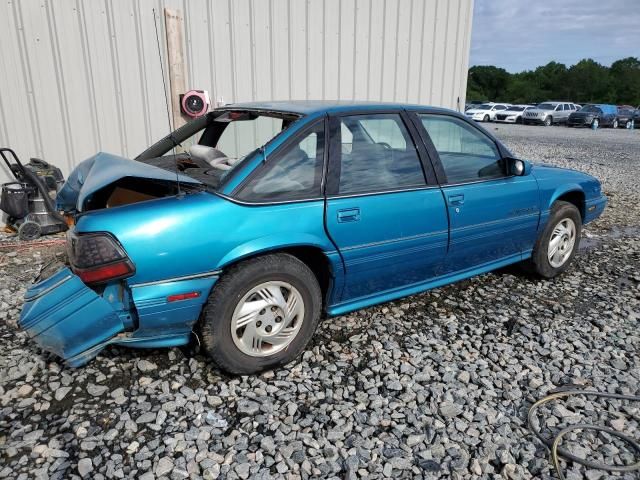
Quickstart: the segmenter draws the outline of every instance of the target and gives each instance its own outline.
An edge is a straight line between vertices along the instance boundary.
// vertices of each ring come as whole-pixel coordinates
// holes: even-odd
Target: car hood
[[[470,109],[465,112],[467,114],[485,113],[487,113],[491,111],[489,110],[471,109]]]
[[[527,110],[527,113],[541,114],[545,114],[547,113],[555,111],[553,110],[544,110],[536,108],[534,109]]]
[[[179,175],[164,169],[108,153],[101,152],[83,161],[72,171],[56,198],[57,209],[67,212],[81,212],[86,199],[95,192],[119,180],[127,177],[157,180],[194,184],[201,184],[197,180],[181,174]]]

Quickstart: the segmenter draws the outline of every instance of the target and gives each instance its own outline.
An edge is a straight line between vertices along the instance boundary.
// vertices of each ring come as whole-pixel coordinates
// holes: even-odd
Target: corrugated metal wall
[[[212,100],[229,102],[277,99],[349,99],[412,102],[456,108],[464,104],[472,18],[473,0],[86,0],[4,0],[0,7],[0,144],[14,147],[22,157],[38,156],[56,164],[67,174],[76,163],[100,150],[132,157],[166,133],[168,129],[152,9],[158,13],[162,54],[166,72],[163,7],[182,9],[185,23],[185,50],[188,86],[210,90]]]

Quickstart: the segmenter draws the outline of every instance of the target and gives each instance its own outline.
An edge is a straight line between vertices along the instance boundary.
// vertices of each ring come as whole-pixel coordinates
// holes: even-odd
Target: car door
[[[417,125],[424,129],[423,133],[430,156],[435,159],[436,167],[449,214],[450,234],[447,262],[447,271],[456,272],[516,260],[533,248],[540,214],[537,182],[532,175],[522,176],[508,175],[505,170],[505,162],[495,141],[481,129],[459,117],[446,114],[418,113],[414,116]]]
[[[401,110],[390,112],[348,114],[330,117],[331,134],[326,193],[326,229],[342,256],[345,267],[345,279],[341,303],[350,302],[391,291],[397,291],[435,276],[442,267],[447,248],[448,236],[448,224],[446,207],[434,175],[425,159],[426,153],[422,144],[417,148],[411,131],[415,132],[415,128]]]

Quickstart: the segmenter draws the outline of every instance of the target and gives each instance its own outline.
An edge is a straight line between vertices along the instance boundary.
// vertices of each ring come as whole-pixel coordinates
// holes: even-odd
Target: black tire
[[[549,126],[553,125],[553,117],[549,116],[544,120],[544,126]]]
[[[614,119],[612,124],[612,128],[617,129],[619,126],[619,122],[617,118],[615,119]]]
[[[631,127],[631,120],[627,120],[626,124],[625,122],[625,127],[626,129],[630,129]]]
[[[319,321],[322,308],[322,294],[315,275],[303,262],[290,254],[280,253],[260,257],[242,262],[230,268],[215,285],[203,310],[200,325],[203,346],[209,355],[221,369],[233,374],[252,374],[288,363],[300,355],[312,337]],[[256,357],[245,354],[235,345],[231,331],[231,324],[233,313],[239,301],[254,287],[268,281],[284,281],[296,288],[301,294],[304,304],[304,316],[302,324],[295,337],[286,348],[272,355]]]
[[[18,235],[21,240],[25,241],[29,241],[37,239],[41,236],[41,228],[39,224],[33,221],[27,220],[20,225],[18,229]]]
[[[571,263],[579,246],[581,236],[582,220],[581,215],[576,206],[570,203],[562,201],[558,201],[553,204],[547,224],[539,236],[534,247],[530,263],[531,268],[535,273],[544,278],[550,279],[565,271]],[[576,229],[576,239],[571,254],[563,264],[558,268],[554,268],[550,263],[547,255],[549,243],[554,229],[562,220],[569,218],[574,222]]]
[[[490,120],[490,119],[489,115],[485,115],[483,118],[483,122],[489,122]]]
[[[515,123],[518,124],[523,124],[523,120],[521,116],[518,116]]]

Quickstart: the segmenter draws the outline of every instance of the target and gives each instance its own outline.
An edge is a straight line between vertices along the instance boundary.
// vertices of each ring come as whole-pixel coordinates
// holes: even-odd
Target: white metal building
[[[340,99],[377,100],[420,103],[459,109],[464,106],[474,0],[53,0],[10,0],[0,3],[0,145],[13,147],[25,160],[35,155],[61,167],[66,175],[76,163],[101,150],[133,157],[169,131],[154,25],[154,8],[160,33],[162,56],[167,74],[163,8],[181,9],[184,20],[184,47],[187,87],[209,90],[212,100],[225,103],[274,99]],[[1,180],[7,177],[7,171],[0,171]]]

